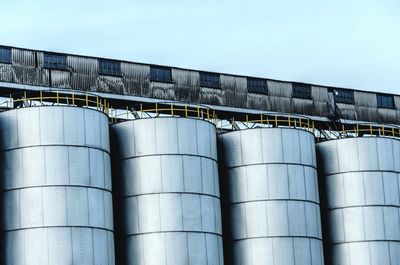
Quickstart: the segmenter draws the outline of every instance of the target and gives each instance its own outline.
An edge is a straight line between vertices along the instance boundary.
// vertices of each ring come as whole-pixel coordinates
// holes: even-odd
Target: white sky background
[[[400,94],[400,0],[241,0],[106,0],[0,0],[0,44],[37,49],[79,54],[221,72],[319,84],[385,92]]]

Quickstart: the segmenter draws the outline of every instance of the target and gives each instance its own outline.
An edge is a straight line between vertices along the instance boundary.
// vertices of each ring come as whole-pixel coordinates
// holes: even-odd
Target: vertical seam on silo
[[[372,242],[370,241],[367,242],[369,251],[368,252],[369,260],[371,265],[373,264],[372,261],[371,252],[372,254],[371,250],[371,246]],[[379,242],[376,243],[379,244]]]
[[[366,207],[361,207],[363,221],[363,225],[364,239],[360,241],[367,241],[366,221],[365,214],[365,208],[371,208],[369,207],[368,206]]]
[[[190,254],[188,253],[190,253],[189,249],[188,234],[190,233],[185,232],[187,233],[184,233],[186,241],[186,245],[187,257],[187,264],[189,264],[190,258]]]
[[[203,181],[203,159],[204,158],[200,157],[200,173],[201,189],[204,194]],[[196,138],[195,136],[196,140],[196,153],[198,157],[200,155],[199,152],[198,134],[198,127],[197,129],[198,122],[195,122],[195,126],[196,128],[195,132]]]
[[[302,169],[303,186],[304,188],[305,196],[305,200],[308,200],[308,195],[306,181],[306,177],[305,166],[303,165],[301,165]],[[306,232],[307,234],[307,230],[306,228]],[[306,227],[307,229],[307,224]],[[305,205],[304,206],[305,208]]]
[[[364,205],[368,204],[367,203],[367,198],[366,191],[367,193],[365,182],[365,172],[359,172],[362,174],[363,180],[364,197]]]
[[[160,175],[161,189],[163,193],[164,191],[164,187],[163,176],[164,178],[163,169],[163,160],[164,156],[162,155],[158,155],[159,159],[160,173],[161,177]],[[141,170],[140,170],[139,175],[139,181],[140,193],[142,193],[142,183]],[[144,168],[140,167],[140,169],[142,169]],[[145,160],[147,159],[145,158],[144,158]]]
[[[308,237],[308,241],[307,239],[308,243],[310,256],[311,265],[313,265],[313,259],[312,256],[313,258],[312,251],[311,240],[313,239],[309,238]]]
[[[94,128],[95,127],[99,126],[99,131],[100,137],[99,142],[100,140],[99,147],[101,151],[106,150],[106,147],[103,147],[103,135],[101,127],[102,121],[102,117],[100,113],[99,112],[95,112],[97,115],[98,120],[97,124],[94,124]]]
[[[389,265],[392,265],[391,253],[390,248],[390,241],[389,241],[384,242],[388,245],[387,246],[389,257],[388,256],[389,260]]]
[[[182,183],[183,187],[182,188],[183,192],[185,192],[185,177],[184,166],[184,162],[183,155],[180,155],[181,162],[182,176]],[[179,123],[178,119],[174,119],[176,120],[176,130],[178,150],[178,153],[182,153],[180,152],[179,137],[179,130],[178,121]]]
[[[357,151],[357,171],[359,172],[361,171],[360,162],[359,144],[358,138],[355,138],[356,143],[355,146],[355,147]],[[362,209],[363,223],[364,229],[363,227],[364,233],[364,240],[367,240],[367,232],[366,225],[365,210],[363,206]],[[384,185],[383,181],[383,177],[382,180],[383,185]],[[370,255],[370,252],[369,253]],[[370,258],[371,260],[371,257]]]
[[[158,220],[159,218],[159,223],[160,227],[158,233],[160,233],[164,230],[162,230],[163,226],[162,228],[162,222],[161,207],[161,194],[156,194],[158,201],[158,208],[159,212],[158,215],[159,213],[158,217],[159,216]],[[165,243],[165,239],[164,237],[164,241]],[[165,254],[166,256],[166,251]]]
[[[94,229],[92,226],[91,231],[92,238],[91,236],[92,242],[92,251],[93,263],[96,264],[95,259],[95,249],[94,234]]]
[[[217,244],[218,258],[218,265],[223,265],[221,264],[220,263],[220,248],[219,239],[219,235],[212,235],[216,237]]]
[[[289,237],[291,241],[292,247],[293,261],[295,265],[296,263],[296,258],[295,251],[295,247],[294,243],[295,237]]]
[[[107,252],[106,250],[105,254],[107,258],[107,265],[111,265],[110,262],[109,249],[110,251],[109,240],[109,231],[104,231],[106,234],[106,238]]]
[[[184,225],[184,215],[183,210],[184,212],[183,207],[183,194],[179,194],[179,196],[181,207],[181,218],[182,224],[181,231],[184,231],[185,230]],[[186,245],[188,246],[187,239],[186,241]]]
[[[203,218],[202,203],[201,196],[199,193],[198,195],[194,195],[194,196],[198,196],[200,204],[200,213],[201,217],[200,215],[201,227],[201,232],[204,232],[205,229],[203,227]]]
[[[86,146],[88,153],[87,151],[88,157],[88,161],[89,177],[88,175],[89,181],[89,185],[92,185],[91,170],[91,150],[89,146],[87,145],[86,140],[86,114],[84,111],[83,116],[83,125],[84,129],[83,130],[84,134],[85,148]],[[75,114],[74,116],[76,117]]]
[[[207,241],[207,234],[204,230],[202,234],[204,238],[205,247],[206,263],[208,265],[209,263],[208,257],[208,253],[207,244],[208,246]]]
[[[253,239],[251,239],[249,240],[250,248],[251,263],[253,265],[254,263],[253,247]]]
[[[106,191],[107,190],[106,183],[106,161],[105,154],[106,154],[104,150],[100,150],[101,154],[102,153],[103,171],[103,187]]]
[[[216,205],[216,198],[214,197],[209,198],[212,199],[213,211],[214,226],[213,233],[217,233],[216,234],[218,233],[217,228],[217,217],[215,203]]]
[[[84,188],[86,189],[86,201],[88,209],[87,214],[88,218],[88,222],[87,222],[89,227],[91,227],[90,220],[90,210],[89,195],[89,189],[88,187]]]
[[[376,154],[378,158],[377,160],[378,166],[378,170],[381,170],[379,156],[378,142],[377,137],[375,140],[374,138],[377,152],[377,154]]]
[[[273,237],[271,238],[272,252],[273,264],[275,265],[276,264],[275,261],[275,250],[274,252],[275,248],[274,245],[276,237],[275,238]]]
[[[243,169],[245,172],[245,176],[246,194],[246,201],[248,201],[248,195],[247,174],[247,167],[244,165],[243,160],[243,150],[242,145],[243,147],[242,136],[242,131],[238,131],[239,135],[239,144],[241,161],[240,165]],[[245,214],[244,217],[245,225],[245,229],[246,237],[248,236],[247,217],[247,203],[245,203],[244,206],[244,210]]]
[[[165,233],[160,233],[163,238],[164,242],[164,248],[165,264],[168,265],[167,250],[167,243],[166,236],[167,238],[167,233],[163,232]],[[160,212],[160,216],[161,218],[161,214]],[[161,223],[161,219],[160,217],[160,221]]]
[[[73,262],[74,260],[74,253],[73,248],[74,250],[73,245],[74,245],[73,242],[73,229],[70,225],[69,229],[71,237],[71,242],[70,240],[71,246],[71,256]],[[67,218],[67,225],[68,223],[68,216]]]
[[[388,240],[386,237],[386,227],[385,223],[386,225],[385,220],[384,207],[380,207],[377,209],[380,209],[382,214],[383,220],[383,228],[384,236],[384,240]]]
[[[100,190],[98,191],[102,194],[103,210],[103,228],[106,228],[108,230],[109,228],[107,224],[108,221],[107,220],[106,206],[106,202],[105,202],[107,198],[106,197],[106,192],[108,192],[104,190]]]
[[[212,140],[211,133],[211,126],[208,125],[210,124],[206,124],[208,128],[208,134],[209,150],[209,156],[210,158],[217,159],[217,157],[212,156],[214,155],[212,151],[213,150],[212,147],[212,143],[211,138]]]
[[[342,173],[337,174],[342,178],[343,199],[343,204],[344,202],[343,208],[339,209],[342,213],[342,219],[341,217],[343,232],[343,241],[346,242],[346,231],[344,217],[345,219],[344,213],[345,215],[345,208],[347,208],[346,203],[346,195],[344,181],[344,174]],[[338,172],[341,172],[340,165],[339,154],[338,147],[338,143],[339,142],[335,141],[335,150],[336,158],[338,162]],[[330,178],[331,176],[329,175],[326,177]],[[331,209],[330,211],[335,211]]]

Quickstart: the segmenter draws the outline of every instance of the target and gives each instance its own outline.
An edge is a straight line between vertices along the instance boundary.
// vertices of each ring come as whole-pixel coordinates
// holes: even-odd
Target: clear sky
[[[206,70],[305,82],[400,94],[400,0],[392,0],[224,0],[67,0],[0,0],[0,44],[39,49],[104,57]]]

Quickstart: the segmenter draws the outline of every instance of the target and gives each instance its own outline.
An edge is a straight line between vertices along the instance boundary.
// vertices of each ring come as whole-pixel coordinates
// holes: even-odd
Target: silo
[[[306,130],[287,128],[254,128],[223,133],[219,135],[220,155],[224,158],[223,165],[223,182],[227,192],[222,194],[225,199],[226,206],[227,212],[224,216],[224,222],[230,229],[226,244],[227,255],[230,254],[231,264],[236,265],[262,265],[266,264],[275,265],[318,265],[323,264],[323,257],[320,212],[318,193],[314,135]]]
[[[125,259],[124,264],[135,265],[198,265],[208,264],[223,265],[223,256],[217,159],[216,144],[216,129],[213,124],[203,120],[186,118],[168,117],[140,119],[120,123],[112,126],[113,139],[119,158],[115,165],[121,173],[116,178],[122,181],[122,189],[121,211],[124,224],[123,233],[124,241],[122,245],[125,253]]]
[[[37,265],[104,264],[109,265],[114,264],[114,250],[111,183],[109,145],[109,132],[108,117],[99,111],[69,106],[41,106],[15,109],[0,113],[0,125],[1,175],[3,194],[3,201],[4,259],[2,264]]]
[[[399,196],[400,154],[400,141],[395,139],[372,137],[361,137],[333,140],[319,143],[317,148],[319,155],[322,178],[325,186],[327,215],[327,225],[329,232],[329,247],[332,264],[349,265],[391,265],[400,264],[400,224],[399,213],[400,207]]]

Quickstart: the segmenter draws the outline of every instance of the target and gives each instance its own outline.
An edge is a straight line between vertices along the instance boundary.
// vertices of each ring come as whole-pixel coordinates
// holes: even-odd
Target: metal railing
[[[107,114],[110,108],[110,104],[107,100],[96,95],[92,95],[89,93],[65,93],[64,91],[55,91],[38,91],[32,96],[27,93],[28,92],[9,94],[9,100],[0,103],[0,106],[7,102],[7,106],[13,108],[24,107],[37,106],[36,103],[40,105],[48,105],[50,102],[53,105],[61,105],[76,106],[96,109]],[[11,106],[8,106],[9,101]]]
[[[341,136],[344,137],[361,137],[366,135],[371,136],[392,137],[396,138],[400,138],[400,127],[398,126],[381,124],[383,125],[373,124],[368,124],[358,123],[360,124],[355,124],[349,129],[350,128],[345,128],[345,125],[342,125]]]
[[[96,109],[108,115],[111,123],[115,123],[124,120],[147,118],[152,118],[165,116],[195,118],[206,120],[216,125],[217,129],[222,130],[234,130],[258,127],[288,127],[308,130],[317,136],[316,132],[323,130],[320,123],[313,120],[305,116],[282,113],[265,112],[257,114],[246,114],[233,112],[228,114],[217,111],[207,106],[193,103],[189,104],[174,102],[160,102],[141,104],[134,104],[124,107],[113,108],[107,100],[95,94],[88,92],[84,92],[59,89],[60,90],[50,90],[14,93],[7,96],[7,108],[11,108],[26,107],[40,105],[65,105]],[[354,124],[342,124],[340,129],[332,130],[332,135],[337,134],[337,138],[370,136],[393,137],[400,138],[400,126],[395,125],[363,123],[356,123]],[[223,118],[217,117],[220,113]],[[4,101],[0,106],[4,106]]]

